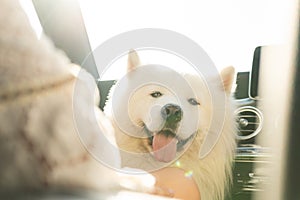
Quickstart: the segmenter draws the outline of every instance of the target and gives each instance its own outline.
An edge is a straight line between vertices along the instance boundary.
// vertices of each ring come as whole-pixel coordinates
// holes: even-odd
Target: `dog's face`
[[[174,91],[170,91],[167,87],[157,84],[149,84],[141,87],[133,92],[129,100],[128,107],[129,116],[132,122],[136,125],[143,127],[149,137],[149,145],[154,152],[154,155],[157,160],[167,162],[171,161],[175,156],[177,152],[184,150],[187,145],[191,142],[197,130],[204,128],[205,126],[209,126],[211,115],[209,111],[211,106],[209,100],[210,96],[206,87],[199,77],[193,76],[189,76],[189,83],[192,87],[196,85],[199,90],[189,93],[180,89],[180,83],[172,83],[174,84],[178,84],[178,90]]]
[[[156,160],[164,162],[169,162],[173,160],[178,152],[182,152],[192,140],[198,130],[204,130],[209,128],[212,116],[212,103],[210,94],[206,82],[198,75],[181,75],[175,74],[170,70],[163,69],[162,66],[152,65],[144,66],[151,69],[151,73],[140,73],[137,69],[144,67],[142,66],[139,67],[139,61],[136,52],[129,54],[129,66],[125,84],[121,85],[120,89],[124,89],[124,93],[130,93],[128,99],[127,105],[128,107],[127,111],[129,116],[130,122],[137,127],[141,127],[141,137],[147,136],[149,141],[147,144],[152,151]],[[162,81],[146,83],[132,90],[132,86],[130,86],[134,80],[147,79],[146,76],[153,76],[160,77]],[[117,115],[121,116],[125,112],[118,109]],[[218,89],[222,91],[221,85]],[[140,136],[135,133],[135,136]]]

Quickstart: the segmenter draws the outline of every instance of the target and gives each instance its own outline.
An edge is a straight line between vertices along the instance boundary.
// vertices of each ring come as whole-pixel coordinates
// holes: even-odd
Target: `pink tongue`
[[[159,161],[164,162],[169,162],[173,160],[175,158],[177,149],[177,139],[173,137],[168,137],[163,134],[155,134],[153,138],[153,143],[152,145],[154,153],[154,157]]]

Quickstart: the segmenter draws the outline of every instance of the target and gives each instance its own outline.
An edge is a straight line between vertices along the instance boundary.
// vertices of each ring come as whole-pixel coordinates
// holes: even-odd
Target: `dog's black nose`
[[[166,104],[166,105],[162,107],[161,112],[162,117],[166,119],[167,120],[171,120],[175,122],[177,122],[181,120],[182,116],[182,108],[181,110],[180,106],[173,104]]]

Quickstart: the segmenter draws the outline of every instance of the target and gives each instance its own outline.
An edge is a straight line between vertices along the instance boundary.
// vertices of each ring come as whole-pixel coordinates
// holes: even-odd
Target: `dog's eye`
[[[150,95],[155,98],[161,97],[163,94],[161,92],[157,91],[154,92],[150,94]]]
[[[187,100],[189,101],[188,102],[192,105],[200,105],[200,104],[195,98],[191,98]]]

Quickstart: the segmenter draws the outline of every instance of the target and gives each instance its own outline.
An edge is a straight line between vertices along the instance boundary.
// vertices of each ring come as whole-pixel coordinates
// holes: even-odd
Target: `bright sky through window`
[[[128,31],[141,28],[157,28],[168,29],[183,34],[196,42],[206,51],[213,61],[218,69],[232,65],[239,71],[249,71],[251,67],[254,48],[260,45],[279,44],[283,43],[287,33],[285,27],[289,25],[286,20],[289,13],[284,13],[286,5],[285,0],[246,0],[242,1],[238,0],[192,0],[188,1],[180,0],[154,0],[150,1],[130,0],[125,1],[117,0],[104,1],[94,0],[79,0],[87,31],[92,49],[94,49],[106,40],[118,34]],[[152,56],[141,55],[143,61],[149,63],[153,62],[171,65],[175,68],[182,66],[186,63],[175,58],[170,55],[167,56],[165,52],[159,53],[151,53]],[[40,36],[42,31],[39,21],[34,9],[32,2],[28,0],[19,0],[22,6],[28,15],[30,21],[38,36]],[[110,79],[119,77],[123,73],[120,67],[112,66],[106,78]],[[124,65],[126,57],[116,61],[114,65]],[[166,58],[170,60],[161,60]]]
[[[196,0],[187,1],[179,0],[154,0],[150,1],[130,0],[125,1],[115,0],[105,1],[79,0],[88,33],[93,50],[104,41],[120,33],[140,28],[160,28],[167,29],[178,32],[187,36],[202,46],[212,59],[219,70],[220,69],[231,64],[239,71],[249,71],[251,68],[253,52],[257,45],[282,44],[286,33],[284,28],[286,23],[285,19],[287,14],[282,12],[285,2],[284,0],[275,1],[269,0],[210,0],[212,1]]]

